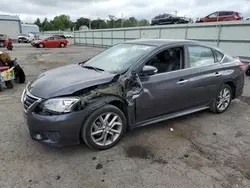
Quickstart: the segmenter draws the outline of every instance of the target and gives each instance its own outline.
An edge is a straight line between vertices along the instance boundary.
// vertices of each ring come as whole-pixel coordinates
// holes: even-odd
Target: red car
[[[196,23],[205,22],[209,22],[226,21],[241,20],[244,18],[241,15],[241,13],[233,11],[219,11],[215,12],[203,18],[198,19],[196,22]]]
[[[68,40],[62,38],[57,36],[52,36],[44,39],[38,40],[33,41],[32,44],[35,47],[43,48],[46,47],[61,47],[63,48],[67,46],[69,42],[68,41]]]

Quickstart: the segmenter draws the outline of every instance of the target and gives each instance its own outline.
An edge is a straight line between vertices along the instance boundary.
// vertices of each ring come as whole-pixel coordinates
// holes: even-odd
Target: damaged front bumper
[[[47,116],[45,115],[41,115],[35,112],[36,107],[40,104],[40,100],[35,101],[29,108],[25,107],[25,100],[23,103],[24,107],[24,111],[23,113],[26,125],[25,125],[28,130],[30,135],[32,139],[46,145],[53,147],[63,147],[73,145],[80,143],[80,132],[84,118],[85,118],[84,114],[84,110],[76,112],[69,113],[67,114]],[[23,97],[27,99],[28,97],[31,98],[30,94],[25,94],[27,95]],[[31,101],[30,99],[27,100]]]

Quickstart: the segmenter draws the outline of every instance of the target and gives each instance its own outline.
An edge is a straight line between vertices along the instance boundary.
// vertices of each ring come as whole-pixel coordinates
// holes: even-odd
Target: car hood
[[[34,40],[34,43],[38,43],[43,41],[42,40]]]
[[[53,69],[39,75],[37,79],[30,83],[28,87],[28,91],[33,95],[42,98],[46,99],[59,96],[68,95],[80,90],[93,86],[110,82],[114,78],[115,74],[113,74],[102,72],[98,72],[94,70],[90,69],[84,68],[80,65],[76,64],[72,64],[74,65],[69,65]]]

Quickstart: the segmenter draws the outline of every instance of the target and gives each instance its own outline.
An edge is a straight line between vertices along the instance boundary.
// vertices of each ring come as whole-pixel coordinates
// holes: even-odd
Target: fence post
[[[221,30],[222,27],[221,24],[219,26],[217,40],[217,47],[219,47],[220,40]]]
[[[126,40],[126,29],[124,27],[124,43]]]
[[[73,44],[75,44],[75,29],[74,28],[76,27],[73,27],[73,38],[74,36],[73,40]],[[79,38],[80,40],[80,37]],[[80,43],[80,42],[79,41],[79,43]]]
[[[185,34],[185,39],[187,39],[188,26],[189,25],[186,25]]]
[[[161,36],[161,32],[162,28],[160,26],[159,31],[159,35],[158,37],[160,40]]]
[[[86,31],[84,31],[85,35],[85,43],[87,47],[87,38]]]
[[[103,31],[101,31],[101,36],[102,44],[102,48],[104,46],[103,41]]]
[[[111,46],[113,46],[113,30],[111,30]]]
[[[94,32],[92,30],[92,45],[94,46],[95,45],[94,42]]]

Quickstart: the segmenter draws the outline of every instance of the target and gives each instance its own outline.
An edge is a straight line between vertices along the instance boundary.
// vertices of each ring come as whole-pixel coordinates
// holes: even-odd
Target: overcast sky
[[[156,15],[162,13],[173,13],[177,10],[179,16],[185,16],[193,18],[201,17],[218,10],[232,10],[241,12],[244,17],[250,17],[250,0],[1,0],[0,9],[0,14],[19,15],[23,22],[34,22],[38,16],[42,20],[46,17],[51,20],[55,15],[66,14],[70,16],[73,21],[80,17],[101,18],[106,19],[110,15],[114,15],[119,19],[123,13],[123,17],[128,17],[133,16],[137,18],[145,18],[150,20]]]

